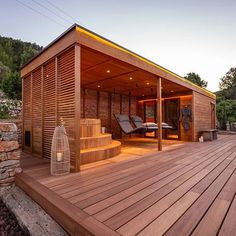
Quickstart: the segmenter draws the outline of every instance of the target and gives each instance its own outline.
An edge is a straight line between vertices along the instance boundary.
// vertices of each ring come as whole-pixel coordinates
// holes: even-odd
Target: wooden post
[[[75,47],[75,63],[74,67],[75,73],[75,123],[75,158],[74,165],[75,171],[79,171],[80,169],[80,162],[81,164],[80,155],[80,109],[81,103],[80,105],[81,77],[81,49],[80,45],[76,44]]]
[[[44,68],[45,67],[41,66],[41,155],[42,153],[41,157],[43,157],[44,151],[43,153],[44,147]]]
[[[55,60],[55,93],[56,101],[55,108],[55,112],[56,120],[55,118],[56,123],[55,124],[55,128],[58,124],[58,119],[59,121],[58,116],[58,97],[59,99],[58,92],[58,58],[56,55]]]
[[[98,119],[99,119],[100,111],[100,93],[101,92],[97,91],[97,116],[96,114],[97,118]]]
[[[157,78],[157,111],[158,127],[158,150],[161,151],[162,151],[162,101],[161,97],[162,99],[161,90],[161,78],[159,78],[161,77]]]
[[[193,90],[192,95],[192,123],[191,121],[192,125],[192,141],[195,141],[195,93]]]
[[[30,78],[30,106],[31,106],[30,110],[31,122],[30,137],[30,151],[32,154],[33,150],[33,74],[31,71]]]
[[[22,148],[24,151],[25,145],[25,130],[24,126],[25,120],[25,116],[24,113],[25,115],[24,101],[25,103],[24,98],[24,91],[25,93],[24,88],[24,78],[20,78],[22,79]]]

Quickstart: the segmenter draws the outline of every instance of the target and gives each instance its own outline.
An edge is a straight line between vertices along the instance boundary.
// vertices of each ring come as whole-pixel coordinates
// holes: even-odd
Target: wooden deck
[[[49,175],[49,168],[48,161],[36,160],[32,157],[24,159],[23,163],[24,173],[17,175],[16,183],[22,188],[50,214],[72,235],[164,235],[225,235],[236,235],[236,229],[236,136],[223,135],[217,141],[201,143],[186,143],[164,151],[147,153],[136,157],[132,154],[124,153],[120,161],[111,158],[107,163],[84,167],[81,172],[59,177],[53,177]]]

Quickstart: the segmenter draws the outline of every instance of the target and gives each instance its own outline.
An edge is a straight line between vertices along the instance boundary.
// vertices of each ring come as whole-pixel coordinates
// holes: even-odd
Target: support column
[[[157,111],[158,127],[158,150],[161,151],[162,151],[162,103],[161,86],[161,78],[159,78],[161,77],[157,78]]]
[[[192,141],[195,141],[195,93],[193,90],[192,95]]]
[[[74,67],[75,71],[75,123],[75,154],[74,167],[75,171],[79,171],[80,169],[80,162],[81,164],[80,155],[80,109],[81,103],[80,105],[80,100],[81,94],[80,96],[81,90],[81,62],[81,49],[80,45],[76,44],[75,47],[75,63]]]

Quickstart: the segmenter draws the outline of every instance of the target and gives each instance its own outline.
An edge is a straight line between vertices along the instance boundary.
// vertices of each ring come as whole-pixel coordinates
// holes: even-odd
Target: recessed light
[[[134,78],[131,77],[128,79],[132,80]]]
[[[107,70],[106,73],[110,73],[110,70]]]
[[[99,88],[102,86],[98,85],[96,86]]]
[[[145,84],[150,85],[150,83],[148,82]]]

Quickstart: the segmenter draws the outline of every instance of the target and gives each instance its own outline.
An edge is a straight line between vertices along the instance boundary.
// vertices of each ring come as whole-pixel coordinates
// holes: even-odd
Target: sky
[[[46,46],[74,23],[77,23],[125,47],[182,76],[190,72],[194,72],[200,75],[200,77],[208,82],[208,89],[214,92],[218,90],[219,81],[231,67],[236,67],[236,0],[200,0],[0,0],[0,35],[37,43],[42,46]]]

